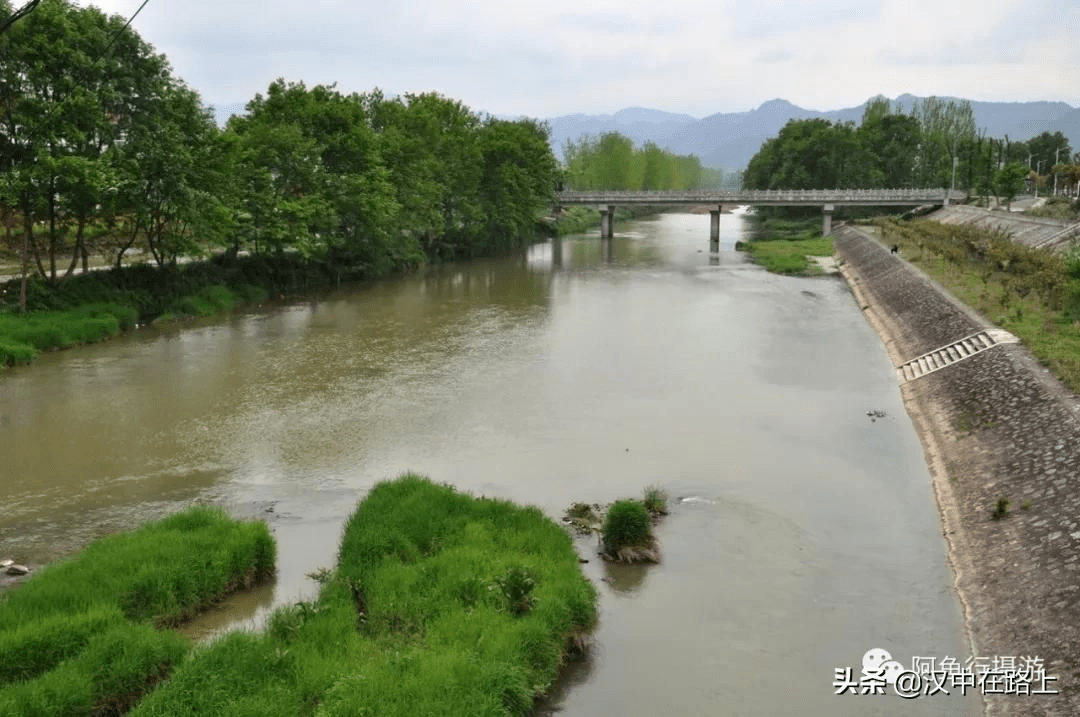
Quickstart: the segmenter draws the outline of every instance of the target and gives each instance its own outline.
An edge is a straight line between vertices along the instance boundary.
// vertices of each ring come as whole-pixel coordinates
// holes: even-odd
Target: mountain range
[[[617,131],[633,140],[639,146],[648,140],[678,154],[695,154],[705,166],[731,170],[743,168],[766,140],[776,135],[790,119],[822,118],[834,122],[860,122],[866,105],[824,112],[804,109],[782,99],[775,99],[747,112],[719,113],[698,119],[688,115],[636,107],[622,110],[612,115],[568,115],[548,119],[553,149],[559,157],[567,140],[577,141],[583,134],[596,135],[610,131]],[[1025,141],[1046,131],[1060,131],[1067,137],[1074,152],[1080,150],[1080,110],[1062,102],[970,102],[977,127],[989,137]],[[894,111],[909,113],[915,102],[921,98],[906,94],[892,100]]]
[[[694,154],[700,158],[703,165],[730,171],[743,168],[766,140],[777,135],[780,129],[791,119],[823,118],[833,122],[860,122],[866,105],[829,111],[807,110],[782,99],[773,99],[750,111],[714,114],[700,119],[688,115],[638,107],[627,108],[610,115],[571,114],[547,119],[551,129],[551,145],[556,155],[561,157],[566,140],[578,140],[585,134],[597,136],[607,131],[617,131],[630,138],[639,146],[649,141],[678,154]],[[1067,137],[1074,152],[1080,151],[1080,110],[1062,102],[990,102],[970,101],[977,127],[990,137],[1024,141],[1047,131],[1060,131]],[[245,103],[235,103],[214,108],[218,123],[223,126],[231,113],[244,113]],[[906,93],[892,100],[894,111],[909,113],[918,97]]]

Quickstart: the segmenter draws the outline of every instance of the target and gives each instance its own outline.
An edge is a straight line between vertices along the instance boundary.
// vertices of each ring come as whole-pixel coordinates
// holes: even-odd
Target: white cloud
[[[169,56],[177,72],[213,104],[244,102],[279,75],[313,84],[335,82],[345,91],[364,91],[378,86],[389,92],[438,90],[475,108],[498,113],[548,116],[572,112],[612,112],[627,106],[647,106],[696,114],[749,109],[777,96],[816,110],[855,105],[875,94],[934,94],[993,100],[1048,99],[1080,104],[1080,88],[1066,69],[1080,66],[1080,52],[1072,35],[1080,22],[1075,0],[1047,0],[1037,5],[1017,0],[953,0],[821,0],[810,5],[782,0],[672,0],[661,4],[639,0],[486,1],[410,0],[380,3],[191,0],[183,4],[152,0],[133,25],[147,41]],[[142,0],[99,0],[105,11],[128,16]]]

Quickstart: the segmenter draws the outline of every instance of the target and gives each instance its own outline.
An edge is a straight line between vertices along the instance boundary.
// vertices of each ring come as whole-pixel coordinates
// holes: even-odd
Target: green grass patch
[[[8,366],[29,363],[39,353],[37,349],[30,345],[9,339],[0,339],[0,366]]]
[[[164,676],[188,652],[187,638],[154,628],[175,625],[229,593],[269,576],[274,570],[275,547],[265,523],[235,521],[219,509],[195,507],[132,531],[98,540],[76,556],[44,568],[24,584],[0,596],[0,715],[79,715],[123,713]]]
[[[755,240],[739,245],[751,255],[756,262],[771,272],[784,274],[803,275],[821,273],[816,264],[810,260],[808,256],[833,256],[833,240],[829,237],[819,237],[794,240],[781,239],[763,240]]]
[[[662,516],[668,514],[668,495],[660,486],[654,485],[650,485],[643,490],[643,504],[651,516],[656,517]]]
[[[571,206],[565,208],[557,218],[555,224],[555,231],[558,236],[583,233],[598,226],[601,214],[595,208],[582,206]]]
[[[197,649],[164,685],[136,706],[132,716],[206,714],[435,716],[528,714],[537,695],[550,688],[571,643],[592,628],[596,619],[596,591],[582,574],[569,534],[534,508],[525,508],[500,500],[478,499],[412,474],[376,486],[347,521],[335,569],[316,574],[322,585],[317,599],[276,610],[264,635],[234,634]]]
[[[131,307],[114,304],[90,304],[71,310],[34,312],[22,315],[14,314],[0,314],[0,351],[5,357],[5,363],[27,362],[37,352],[66,348],[76,345],[97,342],[116,335],[122,330],[133,327],[137,320],[137,312]]]
[[[230,288],[223,285],[212,285],[203,288],[193,294],[183,297],[168,307],[168,310],[177,315],[190,316],[210,316],[230,310],[239,304],[241,300]]]

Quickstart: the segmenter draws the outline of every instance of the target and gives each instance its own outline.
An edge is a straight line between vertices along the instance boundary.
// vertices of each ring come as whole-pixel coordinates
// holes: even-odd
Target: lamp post
[[[1055,160],[1054,183],[1054,188],[1053,190],[1054,196],[1057,196],[1057,173],[1056,168],[1058,164],[1060,149],[1060,147],[1055,150]]]

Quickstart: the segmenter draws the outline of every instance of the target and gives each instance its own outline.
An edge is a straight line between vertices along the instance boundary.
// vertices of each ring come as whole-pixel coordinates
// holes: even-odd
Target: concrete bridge
[[[614,190],[566,191],[555,193],[558,206],[575,204],[596,205],[601,207],[601,238],[613,237],[613,219],[615,207],[621,205],[652,205],[657,206],[716,205],[717,209],[711,211],[710,247],[714,251],[719,251],[719,217],[724,205],[775,206],[821,206],[823,210],[823,236],[831,233],[831,216],[836,206],[902,206],[947,205],[952,201],[963,200],[967,195],[963,192],[938,188],[926,189],[857,189],[835,190],[739,190],[632,191]]]

